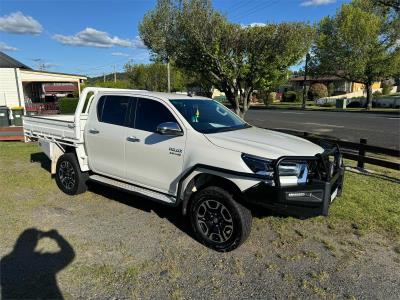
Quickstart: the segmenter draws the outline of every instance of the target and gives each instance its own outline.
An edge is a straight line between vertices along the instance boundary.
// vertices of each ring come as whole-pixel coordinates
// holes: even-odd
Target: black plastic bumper
[[[343,189],[344,173],[344,166],[336,161],[330,163],[328,157],[333,156],[337,158],[341,157],[339,148],[336,147],[323,154],[312,158],[287,157],[279,159],[276,163],[275,168],[275,184],[271,185],[267,183],[262,182],[248,189],[244,193],[245,201],[255,204],[290,215],[307,217],[328,214],[330,204],[334,199],[337,192],[336,197],[340,197]],[[319,164],[326,177],[324,180],[320,178],[314,178],[307,183],[302,185],[288,186],[281,186],[279,179],[279,163],[285,160],[300,160],[312,160]],[[330,170],[330,166],[336,166],[334,170]]]

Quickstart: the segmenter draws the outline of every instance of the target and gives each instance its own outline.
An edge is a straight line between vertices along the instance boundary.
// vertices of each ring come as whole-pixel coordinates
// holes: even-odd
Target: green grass
[[[387,233],[391,236],[400,237],[400,184],[389,180],[350,172],[346,172],[344,190],[342,197],[337,199],[331,207],[328,218],[321,217],[313,218],[308,222],[326,222],[329,228],[335,231],[356,231],[360,234],[371,232]],[[39,163],[32,164],[30,161],[32,153],[40,152],[40,148],[35,144],[25,144],[21,142],[0,143],[0,210],[9,216],[0,220],[0,231],[8,229],[18,232],[19,228],[13,228],[13,220],[21,226],[21,219],[29,223],[29,212],[36,207],[43,205],[46,201],[46,196],[56,191],[57,187],[47,171],[40,167]],[[293,230],[293,235],[287,236],[286,231],[298,220],[293,218],[270,218],[269,223],[281,238],[279,242],[284,243],[286,239],[295,241],[303,238]],[[374,167],[374,171],[400,178],[399,171],[391,171],[378,167]],[[18,202],[19,197],[25,197],[23,211]]]

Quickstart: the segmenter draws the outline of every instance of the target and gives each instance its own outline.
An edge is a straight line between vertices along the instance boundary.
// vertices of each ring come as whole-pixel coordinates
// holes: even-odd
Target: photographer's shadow
[[[33,227],[24,231],[19,237],[15,244],[13,251],[1,259],[0,267],[1,285],[1,299],[63,299],[62,294],[57,284],[56,274],[74,260],[75,253],[71,245],[55,230],[44,232],[38,230]],[[43,253],[34,251],[41,238],[49,238],[55,241],[60,249],[58,252],[52,253],[47,252]]]

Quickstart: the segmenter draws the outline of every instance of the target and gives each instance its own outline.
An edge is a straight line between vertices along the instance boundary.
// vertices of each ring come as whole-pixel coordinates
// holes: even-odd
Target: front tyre
[[[56,167],[56,173],[55,177],[58,187],[65,193],[69,195],[76,195],[85,192],[87,189],[86,180],[87,182],[87,174],[82,172],[80,169],[79,164],[74,153],[65,153],[58,159]]]
[[[249,236],[251,229],[252,216],[249,210],[233,199],[233,197],[229,192],[219,187],[211,186],[202,190],[195,194],[189,210],[190,214],[190,219],[193,230],[198,240],[208,247],[221,252],[225,252],[232,251],[243,243]]]

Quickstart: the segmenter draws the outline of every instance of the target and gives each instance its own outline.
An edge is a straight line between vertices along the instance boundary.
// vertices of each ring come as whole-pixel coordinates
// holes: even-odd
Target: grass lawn
[[[179,299],[190,298],[201,298],[205,299],[224,298],[238,299],[249,298],[323,298],[372,298],[393,299],[400,295],[400,184],[394,181],[350,172],[346,172],[344,192],[332,205],[328,217],[319,217],[302,220],[296,218],[280,216],[264,210],[254,212],[252,232],[247,242],[235,251],[223,254],[207,249],[192,238],[189,228],[178,211],[144,199],[111,189],[95,185],[84,194],[71,197],[61,193],[45,167],[47,163],[36,144],[26,144],[19,142],[0,143],[0,259],[13,253],[16,240],[28,228],[36,228],[43,231],[57,230],[73,248],[75,255],[73,261],[56,275],[59,288],[66,299],[85,298],[133,298]],[[39,241],[35,251],[53,253],[59,249],[52,239],[47,238]],[[393,171],[384,174],[400,179],[400,172]],[[385,171],[381,168],[374,169],[378,172]]]

